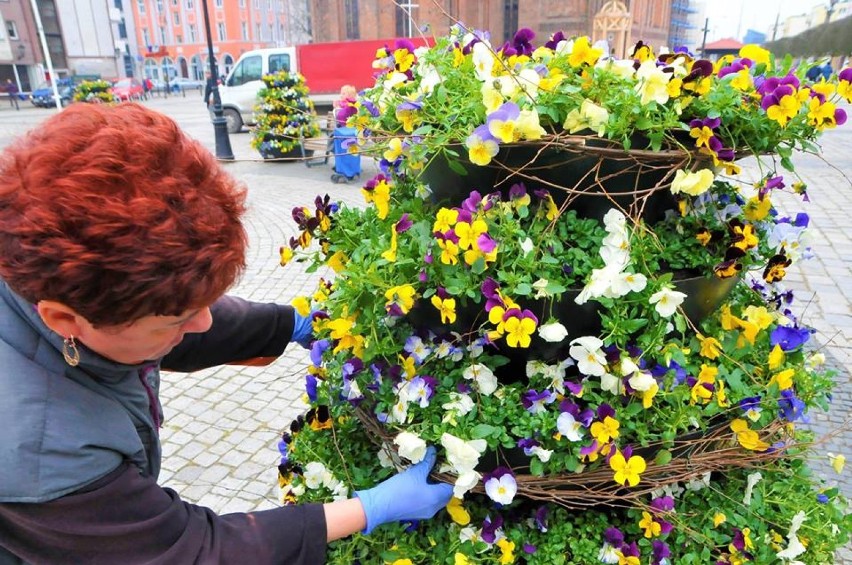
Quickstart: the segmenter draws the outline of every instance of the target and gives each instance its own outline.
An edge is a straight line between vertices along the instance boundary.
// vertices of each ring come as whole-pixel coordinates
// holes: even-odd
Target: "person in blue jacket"
[[[225,294],[244,269],[247,238],[241,220],[245,210],[245,191],[199,143],[187,137],[171,119],[137,104],[107,105],[80,104],[51,117],[0,153],[0,346],[0,564],[22,563],[315,564],[324,562],[327,542],[358,532],[368,533],[386,522],[429,518],[449,502],[452,486],[427,480],[436,455],[432,447],[426,460],[346,500],[221,515],[183,500],[174,490],[157,485],[162,453],[159,432],[164,416],[158,396],[161,369],[187,371],[259,357],[278,357],[289,343],[311,340],[311,319],[300,316],[290,306],[249,302]]]

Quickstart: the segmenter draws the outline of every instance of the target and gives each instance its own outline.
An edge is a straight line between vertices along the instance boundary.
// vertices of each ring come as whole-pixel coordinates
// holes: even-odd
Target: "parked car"
[[[134,78],[125,78],[116,82],[111,89],[111,93],[117,100],[121,101],[140,100],[144,98],[144,89],[139,81]]]
[[[170,85],[174,91],[181,90],[181,91],[195,89],[201,91],[205,88],[205,84],[203,80],[201,80],[183,77],[176,77],[170,80]]]
[[[47,108],[51,107],[55,107],[55,101],[52,83],[48,81],[41,84],[33,90],[30,96],[30,101],[34,106]],[[57,81],[57,88],[60,98],[60,103],[63,107],[68,105],[73,99],[75,85],[70,78],[62,78]]]

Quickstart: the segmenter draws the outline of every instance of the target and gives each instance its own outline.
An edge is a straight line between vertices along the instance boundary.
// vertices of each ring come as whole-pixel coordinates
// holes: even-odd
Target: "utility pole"
[[[779,25],[780,15],[780,10],[779,10],[776,15],[776,19],[773,28],[772,39],[773,43],[776,39],[777,34]]]
[[[214,127],[216,158],[222,160],[234,161],[234,155],[231,147],[227,129],[227,122],[224,117],[218,85],[218,75],[213,47],[209,17],[208,12],[208,0],[202,0],[203,13],[208,51],[208,58],[210,66],[210,79],[211,91],[213,98],[213,116],[212,123]]]
[[[54,96],[55,105],[58,110],[62,109],[60,97],[57,84],[58,78],[55,74],[50,53],[48,47],[40,15],[39,9],[35,0],[31,0],[31,6],[33,11],[38,34],[41,42],[44,53],[46,63]]]
[[[705,51],[706,41],[707,35],[709,31],[709,18],[705,18],[705,24],[703,30],[703,34],[701,48],[701,58],[705,57]]]

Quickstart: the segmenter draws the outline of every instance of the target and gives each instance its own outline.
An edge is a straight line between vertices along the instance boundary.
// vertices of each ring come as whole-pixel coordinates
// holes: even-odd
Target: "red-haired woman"
[[[212,511],[182,501],[174,491],[156,485],[161,456],[158,429],[163,419],[158,394],[160,368],[188,371],[249,358],[279,356],[290,341],[310,340],[310,323],[288,306],[252,303],[223,295],[244,269],[247,240],[242,224],[245,192],[198,143],[188,138],[171,119],[135,104],[70,106],[6,149],[0,157],[0,440],[0,563],[322,563],[327,542],[389,521],[432,517],[451,497],[450,485],[426,483],[435,452],[419,464],[345,501],[216,516]]]

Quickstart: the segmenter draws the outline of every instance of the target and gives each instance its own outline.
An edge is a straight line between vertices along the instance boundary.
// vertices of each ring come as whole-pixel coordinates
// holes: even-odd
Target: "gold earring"
[[[62,352],[66,362],[69,366],[74,367],[78,365],[80,361],[80,354],[75,342],[74,337],[70,336],[63,340]]]

